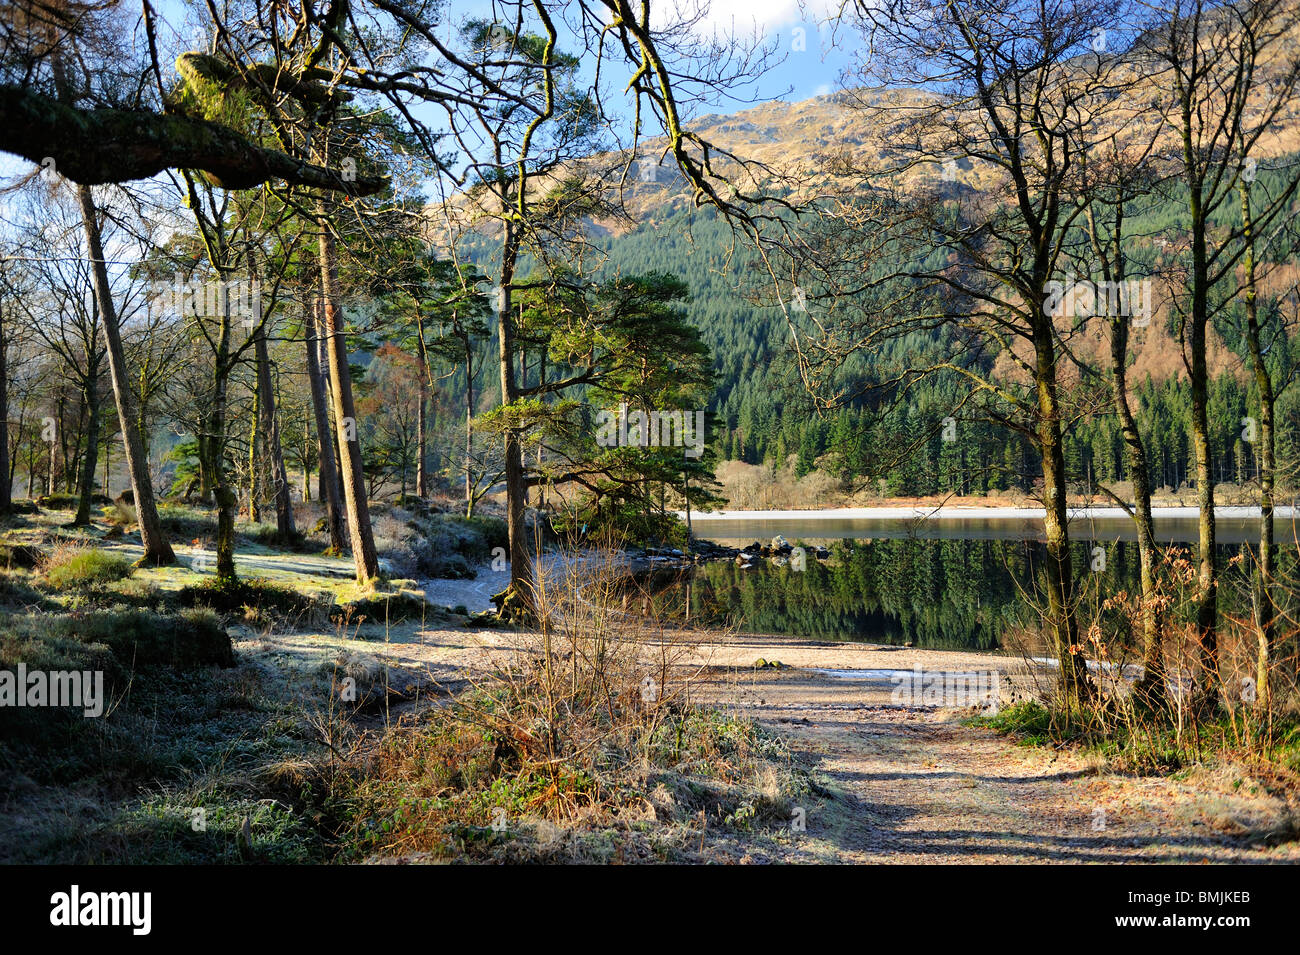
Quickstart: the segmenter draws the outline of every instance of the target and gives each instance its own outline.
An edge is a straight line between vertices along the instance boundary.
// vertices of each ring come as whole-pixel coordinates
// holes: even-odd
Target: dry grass
[[[617,612],[621,572],[608,553],[540,576],[537,605],[540,628],[514,634],[505,665],[447,704],[389,728],[375,746],[336,747],[349,780],[349,822],[341,840],[351,853],[368,858],[454,857],[487,860],[530,860],[653,861],[706,851],[714,838],[787,822],[791,796],[803,786],[782,744],[745,719],[691,704],[690,638]]]
[[[1219,622],[1215,655],[1209,659],[1201,649],[1192,609],[1197,592],[1197,568],[1183,548],[1171,547],[1163,554],[1155,594],[1148,601],[1140,594],[1084,595],[1079,607],[1084,655],[1099,665],[1090,674],[1093,690],[1090,698],[1067,705],[1060,699],[1055,670],[1033,665],[1028,658],[1053,655],[1038,636],[1027,630],[1008,636],[1007,645],[1025,657],[1032,699],[993,720],[994,724],[1037,742],[1082,744],[1115,768],[1138,771],[1175,771],[1188,766],[1211,764],[1261,767],[1278,790],[1300,795],[1300,687],[1297,683],[1296,637],[1300,624],[1283,614],[1276,619],[1278,638],[1267,667],[1266,688],[1262,686],[1258,666],[1259,633],[1253,618],[1224,615]],[[1144,616],[1149,606],[1157,607],[1161,624],[1161,677],[1149,684],[1137,681],[1144,668],[1140,646]]]

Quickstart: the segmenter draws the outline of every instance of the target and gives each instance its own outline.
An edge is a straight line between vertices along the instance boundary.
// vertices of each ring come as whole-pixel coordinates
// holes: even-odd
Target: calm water
[[[699,537],[735,545],[769,541],[778,533],[793,543],[826,544],[834,559],[821,564],[810,556],[803,572],[759,560],[746,570],[731,562],[712,562],[683,573],[660,572],[645,579],[659,611],[680,619],[687,614],[699,625],[730,626],[746,632],[780,633],[834,640],[857,640],[948,649],[999,649],[1009,628],[1032,627],[1044,553],[1041,520],[966,517],[939,521],[897,519],[799,520],[784,518],[699,521],[694,529]],[[1088,620],[1104,598],[1120,591],[1138,592],[1138,554],[1130,521],[1118,517],[1072,522],[1073,553],[1083,609]],[[1224,572],[1221,603],[1225,613],[1248,612],[1247,568],[1254,562],[1246,543],[1257,535],[1257,521],[1219,516],[1220,557],[1226,565],[1235,554],[1243,558]],[[1195,518],[1157,519],[1157,534],[1167,547],[1195,538]],[[1279,574],[1294,575],[1296,559],[1291,513],[1278,523]],[[1120,633],[1120,615],[1097,611],[1107,629]]]
[[[778,517],[695,518],[695,535],[731,545],[768,541],[779,534],[790,540],[825,541],[837,539],[878,539],[1043,540],[1042,517],[1027,515],[1004,516],[1010,509],[992,511],[995,516],[946,512],[943,516],[926,519],[903,517],[812,518]],[[1094,508],[1087,512],[1074,512],[1070,522],[1071,537],[1080,540],[1113,541],[1137,541],[1134,522],[1117,508]],[[1155,510],[1155,534],[1161,543],[1195,542],[1198,536],[1198,520],[1194,508],[1170,508]],[[1216,512],[1216,537],[1224,545],[1256,541],[1258,534],[1258,521],[1245,515],[1246,508],[1219,508]],[[1275,512],[1275,540],[1294,542],[1296,538],[1295,509],[1285,506]]]

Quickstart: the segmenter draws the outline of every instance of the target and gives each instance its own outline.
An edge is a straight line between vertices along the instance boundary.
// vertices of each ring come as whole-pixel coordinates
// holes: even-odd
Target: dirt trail
[[[1268,838],[1297,812],[1241,770],[1195,770],[1180,777],[1127,776],[1106,770],[1098,759],[1036,747],[1022,747],[989,730],[963,723],[970,711],[940,710],[896,702],[894,691],[900,676],[919,666],[927,671],[968,672],[999,669],[1005,694],[1024,690],[1024,671],[1010,657],[813,641],[793,637],[694,633],[694,644],[683,654],[680,634],[667,635],[678,650],[672,680],[689,685],[693,701],[717,703],[755,718],[784,737],[796,758],[827,791],[807,799],[807,832],[782,842],[781,861],[862,863],[1119,862],[1300,862],[1300,843]],[[393,631],[388,642],[341,640],[338,648],[382,658],[402,671],[444,684],[496,666],[530,642],[528,636],[501,631],[424,629],[417,626]],[[281,654],[324,649],[322,636],[278,636],[275,647]],[[782,661],[782,669],[755,669],[757,659]]]
[[[806,832],[789,841],[780,856],[788,861],[985,863],[990,862],[1300,862],[1300,842],[1275,840],[1268,834],[1295,824],[1297,809],[1270,795],[1261,783],[1240,772],[1197,770],[1178,778],[1125,776],[1101,769],[1099,760],[1018,745],[988,730],[963,724],[965,713],[899,704],[893,692],[900,675],[913,670],[999,673],[1004,696],[1027,691],[1032,681],[1024,665],[1011,657],[758,635],[691,632],[662,634],[672,649],[674,682],[689,682],[693,699],[737,708],[783,735],[797,758],[832,794],[808,799]],[[281,662],[316,667],[323,654],[340,653],[384,660],[415,682],[452,686],[473,673],[494,668],[530,643],[528,636],[497,630],[423,628],[416,623],[357,640],[342,634],[302,633],[249,641],[273,651]],[[477,607],[500,581],[485,572],[475,581],[425,581],[435,602]],[[660,658],[661,648],[644,641],[642,650],[652,659]],[[756,669],[759,660],[781,661],[781,669]]]
[[[808,806],[806,844],[795,841],[796,861],[884,863],[1287,862],[1300,860],[1300,843],[1290,842],[1270,849],[1260,837],[1286,817],[1287,807],[1249,779],[1229,773],[1200,772],[1183,779],[1123,776],[1098,770],[1098,762],[1073,755],[1017,746],[989,730],[965,725],[961,713],[915,708],[890,702],[891,683],[844,680],[802,670],[764,671],[738,684],[719,678],[710,687],[719,702],[730,699],[787,739],[798,758],[839,797]]]

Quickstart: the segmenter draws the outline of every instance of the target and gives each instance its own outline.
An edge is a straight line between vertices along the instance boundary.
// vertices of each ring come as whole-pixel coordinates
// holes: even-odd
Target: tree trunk
[[[539,350],[538,361],[538,376],[537,385],[541,389],[546,383],[547,366],[546,359],[546,350],[544,346]],[[546,485],[539,480],[537,484],[537,494],[536,505],[539,511],[543,511],[546,507]],[[536,460],[537,473],[540,479],[544,462],[544,449],[543,442],[539,440],[537,445]],[[545,402],[547,398],[540,399]]]
[[[332,553],[341,554],[344,549],[341,500],[333,435],[327,403],[325,381],[320,359],[324,333],[324,325],[320,315],[320,300],[313,303],[307,337],[307,363],[318,444],[320,497],[325,504],[326,522]]]
[[[417,447],[416,496],[426,499],[429,495],[427,436],[428,374],[427,362],[423,361],[419,377],[419,387],[417,421]]]
[[[1162,605],[1158,597],[1155,573],[1158,557],[1152,513],[1150,468],[1144,441],[1134,418],[1127,391],[1127,355],[1130,337],[1132,311],[1121,296],[1110,318],[1111,336],[1111,381],[1114,403],[1127,453],[1128,471],[1134,498],[1132,517],[1136,526],[1139,552],[1143,643],[1143,674],[1139,683],[1149,700],[1162,696],[1165,690]],[[1088,216],[1089,227],[1105,280],[1112,283],[1112,287],[1124,289],[1127,278],[1126,256],[1123,246],[1125,207],[1122,195],[1116,206],[1114,228],[1110,241],[1109,255],[1104,254],[1100,237],[1091,210]]]
[[[84,393],[87,412],[86,445],[80,484],[80,491],[77,511],[73,521],[74,526],[84,526],[90,524],[90,514],[95,477],[97,469],[100,422],[100,403],[97,384],[98,374],[98,361],[92,361],[87,375]]]
[[[358,435],[343,321],[336,295],[337,265],[333,238],[328,229],[326,204],[322,199],[318,206],[321,227],[319,254],[325,327],[328,338],[329,368],[339,454],[342,466],[340,474],[357,579],[362,584],[378,576],[378,563],[369,516],[362,456]]]
[[[148,463],[135,412],[134,396],[130,388],[116,310],[110,287],[95,206],[89,186],[79,185],[78,190],[84,227],[93,269],[96,296],[103,318],[110,372],[132,487],[135,508],[144,550],[142,564],[165,565],[175,562],[174,553],[165,535],[158,515]]]
[[[264,420],[263,443],[270,460],[277,520],[277,531],[282,543],[288,543],[296,534],[289,482],[282,452],[274,388],[264,329],[260,324],[255,330],[255,347],[258,378],[258,390],[261,396],[260,412]]]
[[[54,487],[56,475],[62,479],[64,493],[73,494],[78,476],[76,472],[76,463],[69,447],[69,429],[62,426],[64,418],[62,411],[66,409],[61,408],[58,436],[60,455],[63,466],[61,472],[51,471],[51,483]],[[81,423],[81,415],[84,410],[84,397],[78,410],[79,416],[77,422],[79,428]]]
[[[465,339],[466,347],[466,412],[465,475],[466,499],[466,517],[472,517],[474,508],[474,491],[472,475],[472,421],[474,409],[474,402],[472,352],[467,334]]]
[[[214,360],[211,401],[204,430],[207,437],[205,446],[208,457],[207,467],[212,479],[218,519],[216,570],[218,578],[224,581],[236,580],[234,556],[235,544],[235,526],[238,506],[237,493],[230,483],[225,463],[225,436],[229,370],[228,359],[230,348],[231,326],[228,305],[223,309]]]
[[[13,477],[10,460],[9,440],[7,356],[7,340],[4,319],[4,299],[0,296],[0,516],[9,513],[12,509],[12,481]]]
[[[1059,663],[1058,691],[1064,703],[1073,704],[1089,696],[1091,687],[1086,665],[1086,658],[1080,645],[1073,603],[1073,571],[1069,546],[1067,492],[1060,412],[1056,390],[1056,363],[1050,323],[1040,322],[1035,334],[1037,414],[1037,437],[1043,468],[1048,605],[1048,626],[1052,634]]]
[[[248,511],[250,523],[259,523],[261,518],[259,502],[260,490],[258,476],[259,472],[257,448],[260,431],[261,413],[261,381],[259,368],[253,387],[253,410],[250,427],[248,465],[248,488],[249,502]]]
[[[212,475],[209,470],[209,455],[206,447],[207,439],[202,433],[196,439],[199,463],[199,479],[198,500],[205,505],[213,502],[213,484]]]
[[[1195,460],[1199,515],[1198,530],[1198,588],[1196,598],[1196,619],[1201,669],[1207,681],[1218,679],[1217,642],[1217,592],[1215,487],[1208,429],[1208,377],[1206,347],[1206,335],[1208,319],[1208,272],[1205,230],[1203,223],[1201,229],[1194,229],[1192,242],[1193,272],[1192,312],[1190,329],[1192,409],[1192,441]],[[1199,197],[1193,191],[1193,221],[1198,221]]]
[[[510,590],[527,608],[532,608],[534,595],[529,543],[526,537],[525,512],[527,490],[523,465],[522,436],[517,428],[506,428],[504,435],[504,473],[507,497],[507,523],[510,557]],[[504,406],[516,400],[517,392],[514,364],[514,337],[515,327],[510,290],[515,262],[519,252],[519,241],[513,224],[507,220],[505,224],[498,316],[498,327],[501,399]]]
[[[1258,319],[1257,289],[1249,183],[1243,182],[1241,188],[1243,225],[1246,253],[1244,258],[1245,282],[1244,304],[1247,322],[1247,340],[1253,372],[1260,397],[1260,419],[1258,433],[1259,474],[1261,490],[1258,563],[1252,580],[1257,632],[1257,655],[1256,678],[1257,698],[1261,706],[1267,708],[1270,702],[1270,666],[1275,635],[1275,610],[1273,598],[1275,459],[1274,413],[1275,397],[1272,378],[1264,356]]]
[[[1128,455],[1128,468],[1134,496],[1133,517],[1137,530],[1142,600],[1143,654],[1144,669],[1141,684],[1148,694],[1161,694],[1164,690],[1163,644],[1163,617],[1157,593],[1155,570],[1158,554],[1154,533],[1149,470],[1145,446],[1131,409],[1127,394],[1126,371],[1129,324],[1129,316],[1117,316],[1112,322],[1112,385],[1114,401]]]

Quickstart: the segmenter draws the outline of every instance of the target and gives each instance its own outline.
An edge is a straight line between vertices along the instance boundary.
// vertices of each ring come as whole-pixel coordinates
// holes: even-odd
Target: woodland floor
[[[1025,746],[969,721],[971,711],[932,709],[894,702],[896,677],[919,666],[928,671],[998,670],[1005,691],[1024,697],[1043,676],[1013,657],[708,631],[650,631],[638,626],[638,650],[695,702],[716,704],[752,717],[785,739],[794,759],[815,783],[805,806],[806,829],[774,832],[733,843],[730,861],[882,863],[1097,862],[1294,862],[1300,860],[1295,789],[1236,766],[1195,767],[1167,775],[1136,775],[1117,771],[1100,757],[1041,746]],[[462,617],[443,615],[436,624],[377,622],[283,631],[237,623],[231,630],[237,653],[250,663],[287,679],[345,659],[381,667],[390,686],[402,687],[393,709],[420,708],[472,684],[515,654],[535,652],[534,635],[454,623]],[[329,590],[347,586],[348,561],[241,547],[241,572],[264,575],[286,586]],[[476,580],[419,582],[431,603],[480,610],[505,576],[482,566]],[[166,590],[198,577],[188,564],[202,553],[197,547],[179,547],[180,567],[140,570],[136,576]],[[95,541],[132,556],[132,546]],[[780,661],[780,668],[757,667],[759,661]]]
[[[1109,772],[1099,758],[1019,746],[992,731],[964,723],[961,713],[905,707],[889,702],[890,684],[837,679],[802,670],[763,671],[762,679],[741,684],[736,702],[748,706],[755,717],[783,735],[802,762],[842,797],[808,811],[808,844],[790,861],[831,861],[849,863],[927,863],[1294,862],[1300,859],[1300,842],[1268,847],[1269,835],[1294,817],[1295,807],[1240,771],[1198,769],[1179,776],[1137,776]],[[855,654],[854,666],[870,665],[893,652],[865,650]],[[721,699],[735,694],[719,684]]]
[[[1036,678],[1021,662],[1007,656],[816,641],[791,637],[672,631],[643,641],[643,652],[662,660],[693,700],[736,708],[785,738],[796,760],[820,785],[806,809],[806,831],[755,846],[754,858],[766,861],[872,863],[1294,862],[1300,859],[1300,842],[1276,838],[1278,832],[1294,832],[1295,795],[1238,767],[1195,768],[1170,775],[1137,775],[1114,771],[1099,757],[1024,745],[967,721],[972,711],[940,710],[892,702],[896,674],[919,666],[928,671],[1000,670],[1004,688],[1021,695]],[[531,636],[498,630],[441,630],[406,624],[366,643],[360,651],[383,660],[413,686],[431,682],[452,688],[512,654],[530,652]],[[322,649],[320,636],[275,635],[261,646],[283,659]],[[443,590],[462,590],[459,602],[468,602],[477,581],[441,582]],[[755,668],[759,660],[780,661],[781,669]]]

